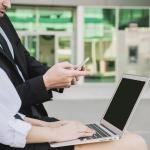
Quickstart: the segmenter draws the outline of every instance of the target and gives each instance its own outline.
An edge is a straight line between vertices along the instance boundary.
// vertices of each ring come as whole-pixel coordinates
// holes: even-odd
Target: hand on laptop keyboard
[[[51,132],[51,141],[57,142],[61,142],[66,141],[77,139],[81,137],[86,137],[93,136],[94,133],[95,135],[95,131],[87,126],[79,122],[75,121],[67,121],[69,122],[65,122],[67,123],[59,127],[53,128]]]
[[[78,138],[81,140],[87,140],[100,138],[105,137],[112,136],[97,125],[95,124],[88,124],[87,126],[92,129],[96,131],[96,133],[92,136],[88,137],[84,137]]]

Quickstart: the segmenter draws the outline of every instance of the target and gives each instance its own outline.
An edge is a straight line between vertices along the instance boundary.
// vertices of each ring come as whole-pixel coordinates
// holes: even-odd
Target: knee
[[[146,143],[142,136],[135,134],[134,134],[130,137],[132,138],[131,141],[132,141],[131,144],[134,150],[148,150]]]

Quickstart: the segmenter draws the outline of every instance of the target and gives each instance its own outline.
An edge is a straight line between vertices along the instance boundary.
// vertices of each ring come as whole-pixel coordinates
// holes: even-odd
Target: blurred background
[[[105,109],[109,99],[112,95],[118,81],[123,73],[142,75],[146,76],[150,76],[150,1],[148,0],[89,0],[68,0],[38,0],[34,1],[26,0],[12,0],[13,6],[7,13],[16,29],[20,37],[22,42],[33,57],[34,57],[45,65],[51,66],[57,62],[68,61],[74,64],[79,65],[87,56],[91,60],[86,64],[86,68],[92,75],[80,79],[79,84],[69,89],[66,89],[63,94],[54,93],[54,101],[46,103],[44,103],[50,115],[57,116],[58,118],[77,119],[87,123],[91,121],[99,122],[100,117]],[[146,140],[150,149],[150,121],[148,116],[150,113],[150,91],[149,85],[142,97],[142,100],[137,109],[128,129],[134,132],[141,134]]]

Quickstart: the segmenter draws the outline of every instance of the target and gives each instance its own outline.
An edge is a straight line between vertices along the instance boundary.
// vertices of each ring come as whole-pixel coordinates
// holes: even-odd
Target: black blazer
[[[5,54],[1,48],[0,49],[0,67],[4,69],[14,85],[22,101],[22,106],[20,110],[20,112],[30,117],[34,117],[32,111],[31,111],[32,106],[42,115],[47,115],[47,114],[42,104],[42,103],[47,101],[51,99],[52,97],[52,93],[51,91],[47,91],[44,85],[42,76],[48,69],[48,68],[37,61],[32,57],[29,54],[23,45],[22,45],[20,40],[12,24],[9,19],[6,15],[3,15],[5,16],[0,18],[0,25],[1,27],[4,31],[11,43],[13,47],[16,62],[23,75],[27,82],[23,82],[17,70],[13,59],[9,58],[6,53]]]

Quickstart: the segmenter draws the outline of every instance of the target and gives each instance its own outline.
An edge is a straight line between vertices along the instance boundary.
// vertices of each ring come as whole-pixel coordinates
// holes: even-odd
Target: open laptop
[[[73,145],[77,145],[81,144],[98,142],[114,140],[120,139],[123,134],[125,128],[129,119],[139,100],[142,92],[149,80],[149,78],[140,76],[130,75],[123,75],[123,76],[120,81],[114,94],[111,99],[111,101],[99,124],[90,124],[86,126],[88,126],[96,131],[96,133],[94,136],[90,137],[79,138],[79,139],[68,141],[57,143],[51,143],[50,146],[53,147],[59,147]]]

